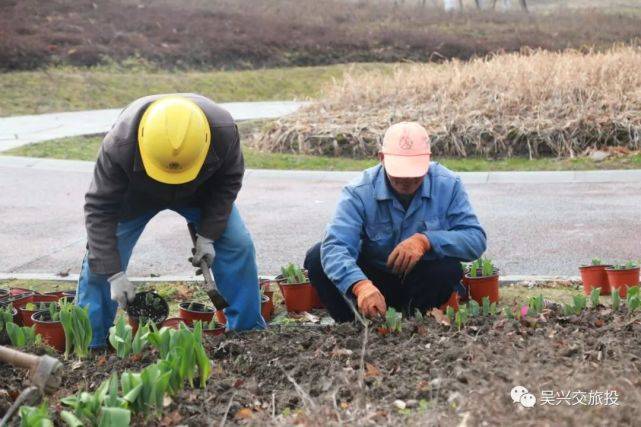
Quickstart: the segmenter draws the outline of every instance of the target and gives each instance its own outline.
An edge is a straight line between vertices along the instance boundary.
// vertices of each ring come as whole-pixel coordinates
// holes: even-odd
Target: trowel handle
[[[0,361],[17,367],[31,370],[37,367],[40,357],[9,348],[8,347],[0,346]]]
[[[212,276],[211,271],[206,261],[202,260],[200,264],[200,267],[208,289],[214,288],[214,281]],[[195,226],[193,223],[188,223],[188,227],[192,241],[193,247],[196,248],[196,242],[197,238]]]

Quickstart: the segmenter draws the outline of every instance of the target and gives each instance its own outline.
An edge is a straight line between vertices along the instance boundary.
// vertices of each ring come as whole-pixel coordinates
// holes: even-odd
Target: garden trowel
[[[221,310],[229,306],[229,305],[219,291],[207,262],[202,260],[200,266],[205,282],[204,290],[208,295],[216,310]],[[195,225],[192,223],[188,223],[189,232],[191,237],[192,243],[195,248],[197,239]]]

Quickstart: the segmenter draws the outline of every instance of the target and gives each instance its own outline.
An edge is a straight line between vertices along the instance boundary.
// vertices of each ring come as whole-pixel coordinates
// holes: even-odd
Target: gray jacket
[[[147,176],[139,153],[137,135],[139,122],[148,105],[164,95],[154,95],[138,99],[125,108],[110,131],[103,140],[95,167],[93,179],[85,198],[85,219],[88,238],[88,260],[91,273],[110,275],[122,270],[116,235],[118,222],[134,218],[145,213],[180,207],[198,207],[202,209],[202,219],[198,230],[199,234],[215,240],[219,238],[225,229],[233,204],[241,187],[244,171],[244,161],[240,146],[238,130],[230,114],[207,98],[194,94],[180,94],[200,105],[208,120],[211,130],[211,142],[209,152],[196,179],[186,184],[174,185],[160,183]]]

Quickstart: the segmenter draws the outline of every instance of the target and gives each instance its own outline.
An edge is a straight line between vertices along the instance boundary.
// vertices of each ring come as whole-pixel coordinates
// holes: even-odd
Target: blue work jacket
[[[417,233],[425,233],[432,247],[424,256],[424,260],[434,260],[449,257],[465,261],[470,261],[480,257],[486,248],[486,235],[471,206],[460,178],[452,171],[433,161],[426,176],[406,211],[395,196],[386,181],[385,171],[381,164],[364,171],[358,179],[344,187],[334,216],[327,228],[321,247],[321,260],[325,273],[342,292],[346,293],[354,283],[367,278],[357,264],[358,257],[363,257],[369,264],[387,271],[386,262],[393,249],[402,241]]]

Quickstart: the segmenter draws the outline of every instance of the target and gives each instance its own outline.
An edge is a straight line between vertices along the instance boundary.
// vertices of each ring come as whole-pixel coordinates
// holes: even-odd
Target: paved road
[[[609,260],[641,259],[641,214],[641,176],[639,171],[603,173],[567,173],[462,174],[474,206],[489,235],[489,256],[495,259],[505,274],[576,275],[578,265],[596,256]],[[37,161],[33,159],[14,159],[0,156],[0,273],[54,273],[62,271],[78,272],[85,245],[85,235],[82,212],[83,196],[89,184],[91,164],[87,162]],[[256,241],[260,273],[274,274],[281,265],[289,261],[302,262],[306,249],[321,237],[325,225],[331,216],[341,187],[353,177],[353,173],[317,173],[282,171],[249,171],[237,203]],[[191,275],[191,270],[185,260],[190,244],[184,222],[175,213],[163,212],[152,220],[135,250],[130,269],[132,275],[147,276],[152,273],[167,275]]]
[[[49,114],[17,116],[0,118],[0,151],[36,142],[66,137],[105,133],[110,129],[122,109],[99,110],[56,113]],[[236,102],[220,104],[223,108],[227,109],[236,120],[267,119],[280,117],[294,112],[305,103],[300,102],[286,101],[271,101],[267,102]]]

